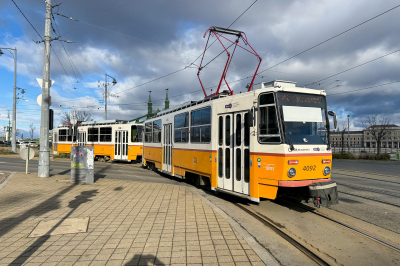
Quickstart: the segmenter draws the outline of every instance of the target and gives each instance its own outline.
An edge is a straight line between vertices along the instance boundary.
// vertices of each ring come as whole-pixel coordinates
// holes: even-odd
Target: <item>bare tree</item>
[[[346,125],[347,124],[345,120],[343,121],[342,122],[342,128],[343,128],[341,132],[341,154],[345,153],[344,152],[344,135],[347,128]]]
[[[366,129],[367,133],[369,133],[376,142],[377,144],[377,155],[379,155],[380,154],[381,144],[382,139],[387,135],[390,130],[390,122],[389,118],[385,117],[379,117],[375,115],[376,116],[368,116],[365,120],[363,124],[364,128]]]
[[[76,116],[76,120],[79,121],[85,122],[89,121],[93,121],[93,118],[91,114],[85,111],[77,111]],[[63,112],[60,117],[60,120],[61,124],[68,123],[71,121],[72,117],[72,116],[71,112]]]
[[[35,125],[33,123],[29,125],[29,133],[32,141],[34,133],[36,129]]]

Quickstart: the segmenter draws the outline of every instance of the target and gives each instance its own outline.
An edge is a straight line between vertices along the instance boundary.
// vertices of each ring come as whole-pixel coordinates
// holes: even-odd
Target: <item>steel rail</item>
[[[243,210],[261,222],[266,226],[271,229],[280,236],[312,260],[319,265],[324,266],[331,265],[328,263],[320,257],[305,246],[292,237],[287,234],[278,227],[272,222],[261,214],[253,211],[245,207],[238,203],[234,203],[235,205]]]
[[[400,247],[390,243],[384,240],[362,231],[351,226],[334,219],[327,216],[314,211],[315,210],[310,207],[306,206],[303,206],[283,199],[279,199],[279,201],[285,202],[302,209],[309,211],[314,214],[328,220],[340,225],[344,227],[360,234],[377,242],[381,244],[389,247],[397,251],[400,251]]]
[[[385,182],[389,183],[400,184],[400,182],[391,181],[387,180],[383,180],[374,178],[367,177],[355,175],[352,175],[340,173],[332,172],[332,174],[334,174],[348,176],[359,178],[368,179],[376,181]]]
[[[399,205],[385,201],[380,200],[371,198],[369,197],[362,196],[346,192],[338,191],[340,193],[345,194],[356,197],[362,198],[364,199],[373,201],[384,204],[389,205],[400,208],[400,205]]]

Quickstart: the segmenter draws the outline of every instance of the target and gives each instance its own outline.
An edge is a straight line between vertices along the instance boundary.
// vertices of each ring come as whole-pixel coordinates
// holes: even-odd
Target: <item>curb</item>
[[[10,174],[8,178],[7,176],[7,178],[0,186],[0,190],[10,181],[8,180],[12,180],[10,179],[17,173],[15,172],[14,172]]]
[[[252,235],[248,233],[245,229],[220,208],[210,201],[204,197],[194,188],[187,188],[195,195],[208,204],[211,208],[217,212],[238,232],[254,251],[258,255],[265,265],[272,265],[276,266],[280,265],[276,260],[270,253],[270,252],[260,245]]]

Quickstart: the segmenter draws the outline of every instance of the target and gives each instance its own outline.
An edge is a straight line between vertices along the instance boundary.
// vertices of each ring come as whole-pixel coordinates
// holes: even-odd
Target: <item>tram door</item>
[[[172,143],[172,124],[166,124],[165,126],[164,124],[163,145],[163,152],[164,150],[163,157],[163,170],[169,172],[171,172]]]
[[[248,116],[248,112],[236,112],[238,113],[233,113],[221,115],[218,118],[218,187],[244,194],[249,195],[250,159],[249,147],[250,141],[250,129],[247,122]]]
[[[115,140],[114,155],[114,159],[117,160],[127,160],[128,158],[128,131],[126,130],[119,130],[115,132]]]
[[[232,171],[233,171],[232,164],[232,144],[233,146],[232,139],[232,114],[227,114],[218,116],[218,187],[228,190],[233,190]]]
[[[249,195],[250,160],[249,146],[250,142],[250,128],[248,122],[248,112],[238,112],[233,114],[233,165],[234,171],[233,169],[234,191],[236,192],[245,194]]]
[[[86,132],[79,132],[78,141],[78,146],[86,146]]]

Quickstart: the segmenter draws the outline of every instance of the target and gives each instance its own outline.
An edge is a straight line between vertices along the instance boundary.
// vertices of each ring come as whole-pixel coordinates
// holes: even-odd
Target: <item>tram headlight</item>
[[[291,179],[292,178],[296,175],[296,169],[294,168],[290,168],[288,171],[288,175]]]
[[[330,174],[331,170],[329,166],[326,166],[324,169],[324,175],[326,176]]]

